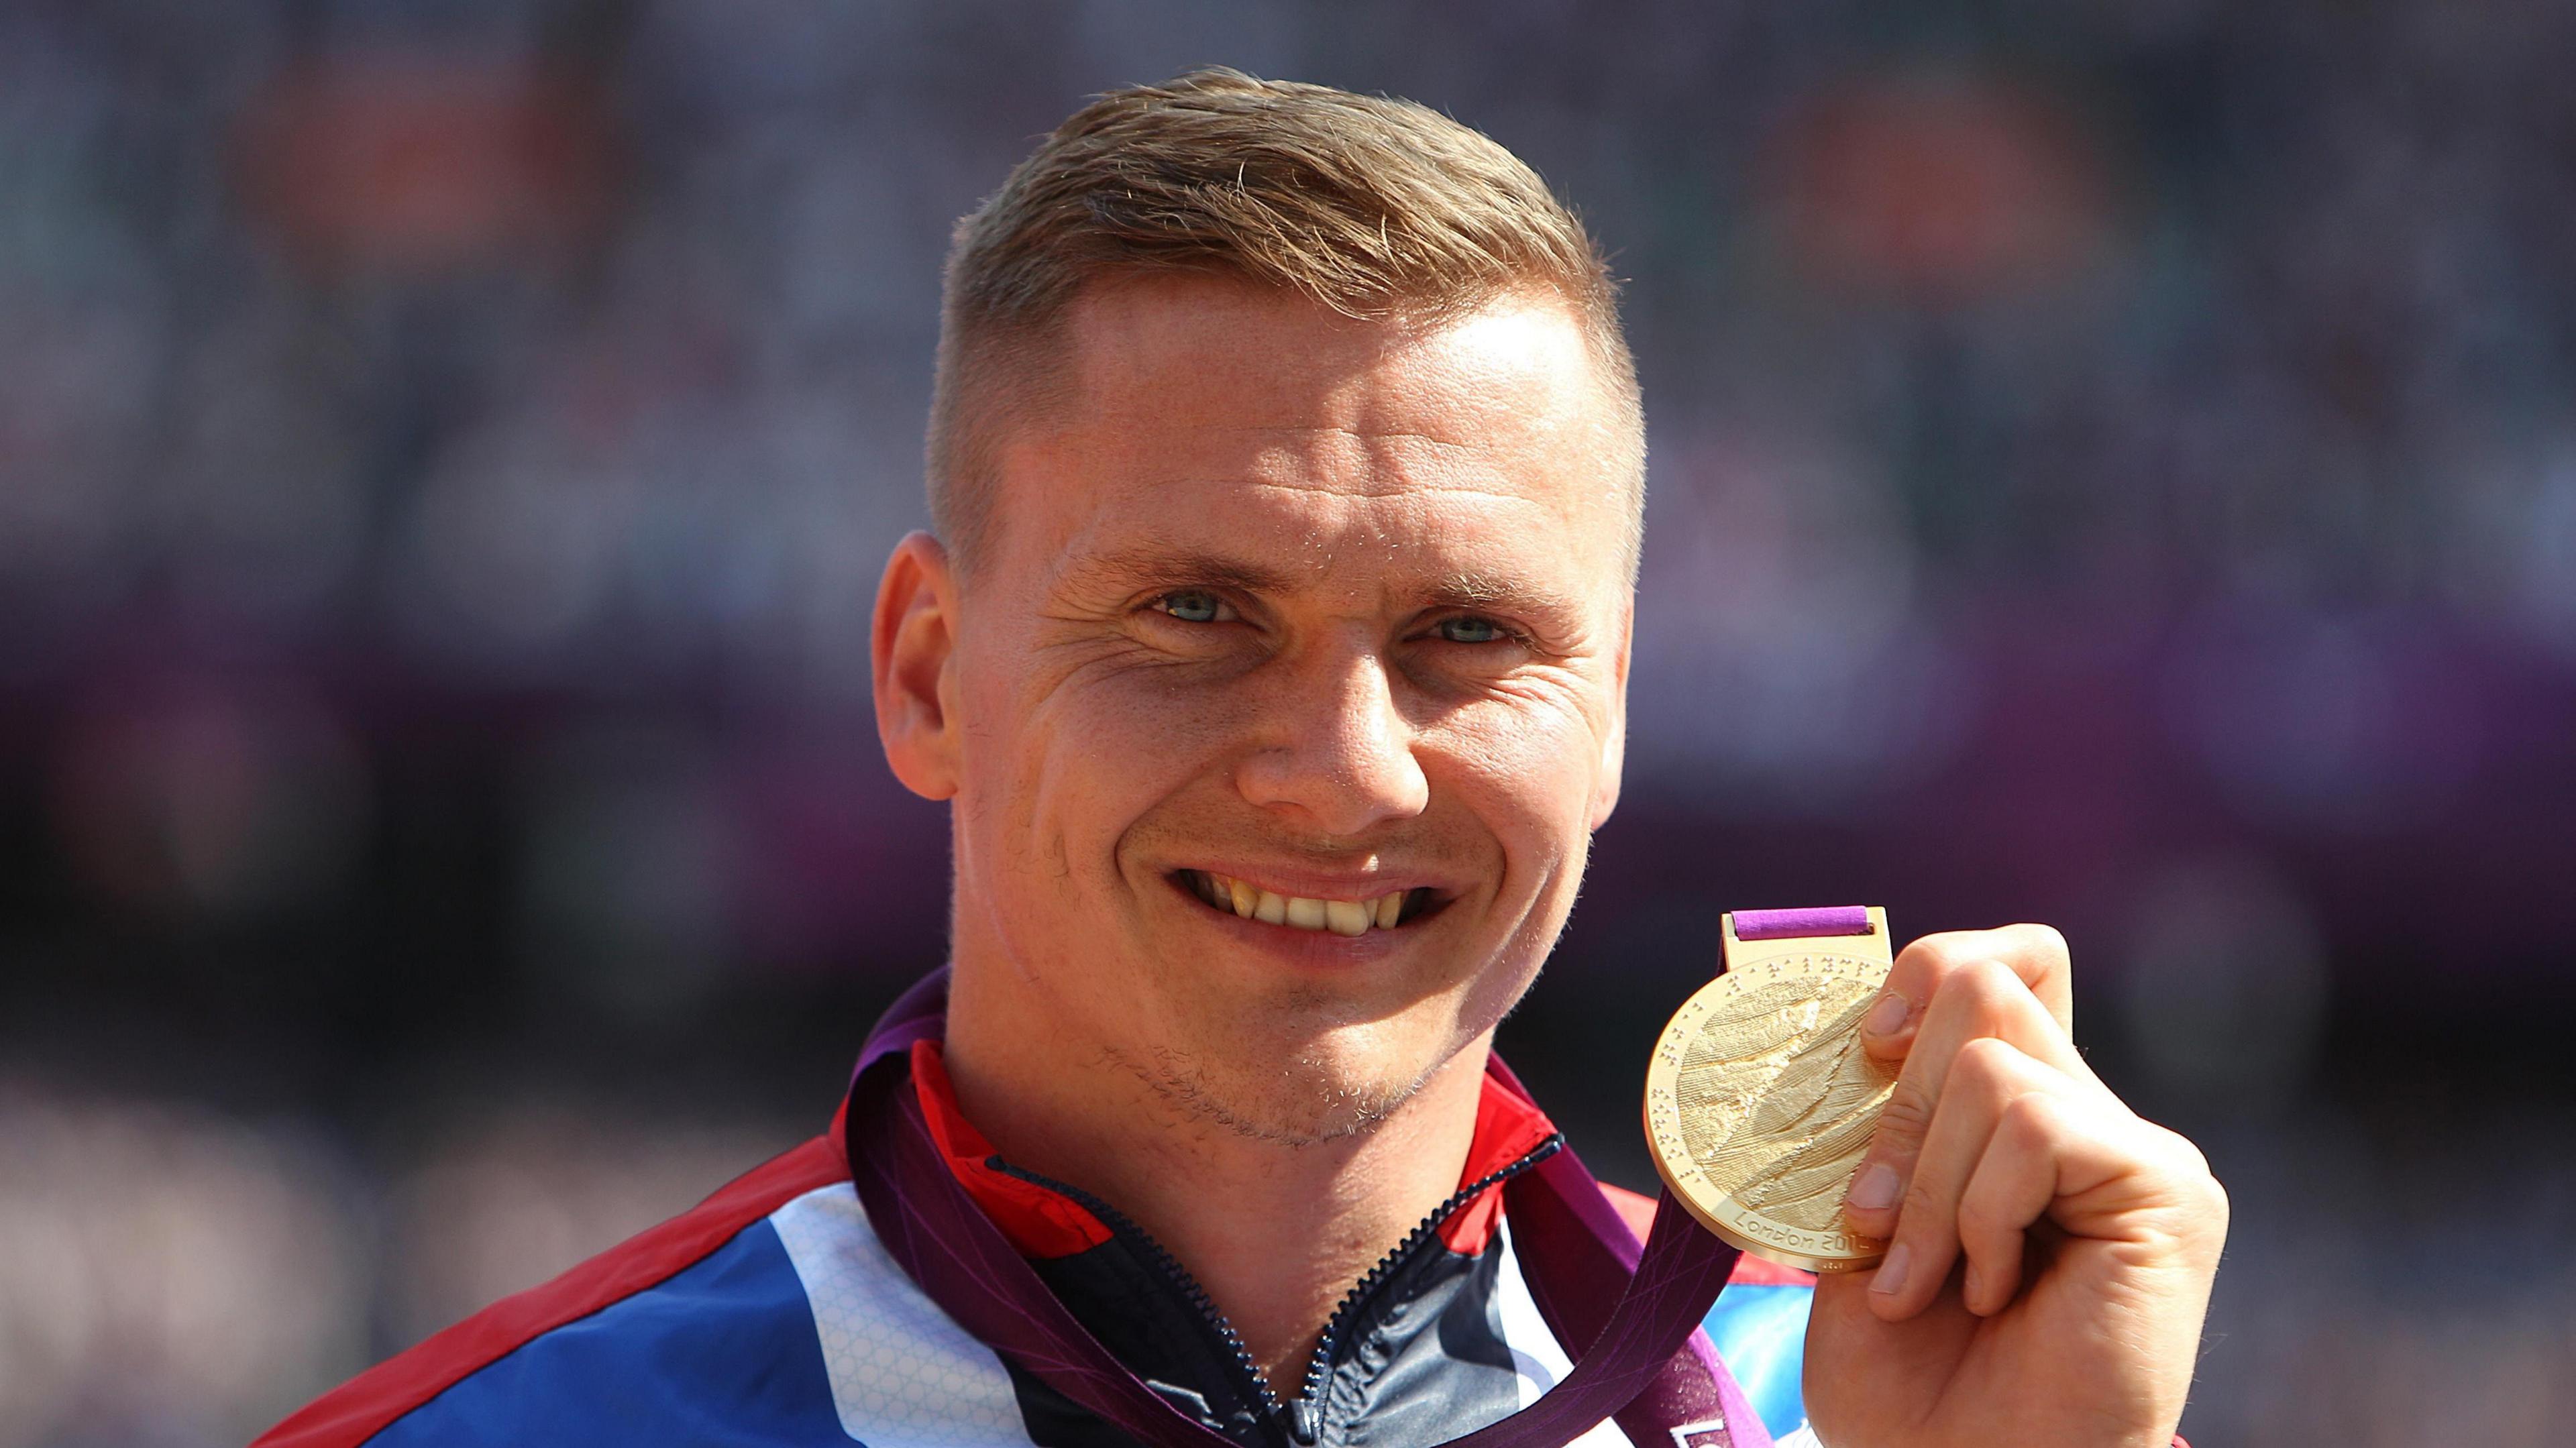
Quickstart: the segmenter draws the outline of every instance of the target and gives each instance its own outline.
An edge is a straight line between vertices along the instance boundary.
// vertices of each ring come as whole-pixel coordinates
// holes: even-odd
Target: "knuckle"
[[[2164,1159],[2168,1169],[2181,1179],[2217,1185],[2205,1153],[2190,1138],[2161,1125],[2140,1121],[2157,1155]]]
[[[1901,1076],[1894,1084],[1882,1109],[1877,1131],[1879,1140],[1904,1149],[1921,1140],[1928,1129],[1936,1103],[1933,1097],[1915,1080]]]
[[[1944,975],[1979,954],[1973,944],[1981,932],[1939,932],[1920,937],[1905,947],[1895,959],[1898,965],[1922,971],[1928,983],[1937,983]]]
[[[2218,1224],[2222,1231],[2230,1216],[2231,1204],[2228,1192],[2215,1175],[2205,1154],[2188,1138],[2160,1127],[2158,1131],[2169,1137],[2174,1171],[2187,1183],[2186,1189],[2199,1199],[2199,1211],[2208,1221]]]
[[[1980,1036],[1963,1043],[1958,1049],[1951,1068],[1953,1077],[1964,1078],[1965,1084],[1978,1089],[1992,1091],[2015,1079],[2021,1053],[2006,1041],[1992,1036]]]
[[[2013,1098],[2005,1107],[1998,1125],[1998,1134],[2009,1145],[2022,1151],[2038,1151],[2046,1148],[2056,1139],[2061,1119],[2056,1103],[2041,1092],[2027,1092]]]
[[[2215,1177],[2213,1169],[2204,1152],[2188,1138],[2177,1133],[2173,1135],[2178,1155],[2186,1171],[2196,1178],[2205,1181],[2210,1189],[2224,1195],[2223,1190]]]
[[[2215,1211],[2223,1218],[2230,1206],[2229,1195],[2223,1184],[2214,1176],[2205,1176],[2197,1180],[2194,1184],[2205,1206]]]
[[[2064,934],[2053,926],[2035,922],[2021,922],[2008,928],[2011,933],[2023,939],[2027,951],[2042,966],[2062,966],[2071,960],[2071,950]]]
[[[1922,1222],[1947,1213],[1951,1205],[1934,1185],[1919,1174],[1908,1185],[1901,1201],[1901,1215],[1903,1220],[1910,1222]]]
[[[2001,1035],[2043,1009],[2034,990],[2009,964],[1992,958],[1966,963],[1952,973],[1931,1005],[1975,1035]]]
[[[2002,960],[1989,957],[1966,963],[1957,973],[1957,988],[1966,991],[1980,1006],[1997,1007],[2018,996],[2029,994],[2029,989],[2019,973]]]

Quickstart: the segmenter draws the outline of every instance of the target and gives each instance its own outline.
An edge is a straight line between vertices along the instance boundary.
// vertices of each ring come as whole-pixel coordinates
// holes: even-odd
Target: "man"
[[[1637,390],[1599,252],[1532,173],[1490,141],[1415,105],[1210,71],[1106,96],[1068,121],[957,231],[928,446],[933,533],[898,544],[878,596],[873,648],[881,742],[905,785],[952,808],[952,967],[882,1026],[835,1128],[683,1216],[372,1371],[279,1427],[275,1444],[564,1441],[1107,1445],[1154,1441],[1428,1447],[1523,1410],[1610,1330],[1578,1310],[1582,1254],[1633,1263],[1636,1246],[1487,1047],[1555,941],[1619,788],[1644,451]],[[1798,1431],[1834,1447],[2164,1444],[2179,1417],[2225,1221],[2225,1199],[2190,1144],[2129,1114],[2070,1047],[2067,950],[2051,930],[2027,926],[1920,940],[1902,954],[1865,1035],[1901,1082],[1847,1205],[1855,1227],[1893,1242],[1874,1274],[1816,1281],[1743,1263],[1707,1321],[1717,1361],[1675,1352],[1652,1382],[1696,1381],[1729,1409],[1698,1422],[1603,1407],[1588,1441],[1749,1442]],[[1603,1090],[1631,1090],[1628,1063],[1604,1063]]]

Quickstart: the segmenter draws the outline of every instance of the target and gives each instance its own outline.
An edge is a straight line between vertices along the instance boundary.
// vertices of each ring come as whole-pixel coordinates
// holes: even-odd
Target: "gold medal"
[[[1865,933],[1853,929],[1739,940],[1735,914],[1721,917],[1726,969],[1679,1008],[1660,1036],[1648,1068],[1644,1122],[1658,1169],[1673,1194],[1705,1227],[1745,1252],[1804,1270],[1842,1273],[1878,1263],[1886,1243],[1851,1232],[1844,1218],[1844,1200],[1896,1077],[1895,1068],[1870,1058],[1860,1044],[1860,1023],[1893,966],[1883,909],[1868,907]],[[1848,914],[1856,926],[1863,912],[1761,912],[1766,923]]]

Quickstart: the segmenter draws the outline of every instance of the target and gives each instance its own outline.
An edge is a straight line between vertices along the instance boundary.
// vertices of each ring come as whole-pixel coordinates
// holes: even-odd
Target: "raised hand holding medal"
[[[1806,1341],[1805,1402],[1819,1440],[1836,1448],[2095,1444],[2158,1448],[2172,1440],[2227,1216],[2225,1198],[2190,1142],[2133,1114],[2089,1069],[2071,1041],[2071,965],[2063,937],[2040,925],[1924,936],[1893,955],[1881,911],[1738,912],[1726,925],[1729,969],[1677,1012],[1649,1066],[1648,1131],[1671,1195],[1699,1221],[1746,1250],[1821,1272]]]

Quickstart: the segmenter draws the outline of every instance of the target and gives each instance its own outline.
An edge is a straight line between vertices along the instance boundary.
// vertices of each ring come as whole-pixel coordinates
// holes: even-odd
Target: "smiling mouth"
[[[1206,905],[1242,918],[1290,928],[1356,937],[1375,929],[1396,929],[1416,919],[1436,906],[1435,892],[1427,887],[1395,892],[1365,900],[1352,901],[1283,896],[1207,870],[1184,869],[1175,873],[1176,883]]]

